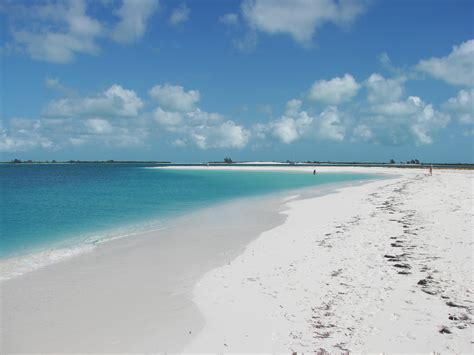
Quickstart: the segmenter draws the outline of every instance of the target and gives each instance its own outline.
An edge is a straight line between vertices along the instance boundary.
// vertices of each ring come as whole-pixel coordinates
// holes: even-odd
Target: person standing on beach
[[[430,163],[429,172],[430,176],[432,176],[433,165],[431,164]]]
[[[316,170],[314,169],[313,171],[313,175],[315,175],[316,174]]]

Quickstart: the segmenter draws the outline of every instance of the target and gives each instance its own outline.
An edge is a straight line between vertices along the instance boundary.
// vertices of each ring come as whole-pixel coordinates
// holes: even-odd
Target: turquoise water
[[[149,169],[147,165],[131,164],[85,164],[11,165],[0,165],[1,208],[0,258],[6,258],[59,247],[66,247],[83,243],[91,243],[140,230],[162,228],[168,218],[180,215],[197,208],[232,199],[330,183],[362,180],[374,177],[370,175],[338,174],[321,174],[314,176],[308,173],[286,172],[271,172],[184,170]]]

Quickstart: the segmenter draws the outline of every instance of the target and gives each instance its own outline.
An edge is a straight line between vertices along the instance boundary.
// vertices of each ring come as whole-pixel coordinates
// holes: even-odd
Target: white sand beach
[[[306,194],[240,201],[185,217],[167,231],[105,243],[89,253],[25,274],[2,283],[1,353],[28,352],[153,352],[162,351],[185,352],[311,352],[321,349],[338,353],[343,350],[355,352],[430,352],[473,353],[474,268],[473,219],[474,172],[464,170],[435,170],[432,177],[423,169],[340,167],[319,167],[318,172],[353,172],[391,174],[391,178],[341,188],[321,196]],[[203,169],[297,169],[311,173],[314,167],[250,167],[195,167]]]

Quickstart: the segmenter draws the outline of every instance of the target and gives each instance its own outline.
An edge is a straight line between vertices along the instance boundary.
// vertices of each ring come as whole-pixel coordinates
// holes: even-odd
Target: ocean
[[[100,243],[106,240],[144,231],[166,228],[166,221],[199,208],[239,198],[264,195],[324,184],[372,179],[374,175],[325,173],[315,175],[299,172],[184,170],[150,169],[151,165],[141,164],[4,164],[0,165],[0,260],[59,249],[63,250]]]

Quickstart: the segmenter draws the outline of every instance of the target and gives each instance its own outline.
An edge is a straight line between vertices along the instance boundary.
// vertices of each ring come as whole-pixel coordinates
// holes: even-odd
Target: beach
[[[431,177],[426,169],[340,167],[317,167],[317,173],[336,172],[381,174],[388,177],[362,183],[307,189],[298,194],[288,193],[271,197],[242,199],[181,217],[167,230],[112,241],[101,245],[91,251],[8,280],[0,284],[2,295],[1,352],[239,352],[312,352],[321,349],[334,352],[346,350],[354,352],[440,352],[473,353],[473,195],[474,173],[466,170],[435,170]],[[239,169],[275,171],[296,170],[312,173],[313,167],[230,167],[196,167],[192,169]]]

